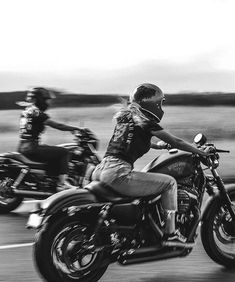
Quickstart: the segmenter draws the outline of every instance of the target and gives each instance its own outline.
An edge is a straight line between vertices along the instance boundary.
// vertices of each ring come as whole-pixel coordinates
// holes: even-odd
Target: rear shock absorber
[[[12,185],[12,189],[16,189],[20,184],[24,178],[27,173],[28,173],[29,169],[30,168],[25,167],[27,168],[22,168],[19,175],[18,176]]]

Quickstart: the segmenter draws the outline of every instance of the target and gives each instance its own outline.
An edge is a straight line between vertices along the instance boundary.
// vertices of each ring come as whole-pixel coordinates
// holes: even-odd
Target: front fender
[[[220,194],[220,193],[217,194],[209,198],[206,203],[202,216],[202,222],[208,220],[212,212],[217,206],[220,202],[221,201]],[[225,187],[229,195],[235,194],[235,184],[226,184]]]

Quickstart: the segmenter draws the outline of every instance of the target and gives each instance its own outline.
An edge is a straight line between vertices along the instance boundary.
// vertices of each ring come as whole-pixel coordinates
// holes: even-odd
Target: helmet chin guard
[[[164,114],[164,112],[161,107],[161,103],[156,103],[152,101],[140,101],[139,104],[141,108],[140,108],[144,114],[150,116],[152,119],[153,117],[158,124],[161,120]]]

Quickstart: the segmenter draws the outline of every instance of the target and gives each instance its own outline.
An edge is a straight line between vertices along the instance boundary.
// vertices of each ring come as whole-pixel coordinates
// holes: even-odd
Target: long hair
[[[124,118],[129,117],[127,118],[132,119],[133,123],[136,125],[143,127],[149,122],[149,118],[148,118],[142,113],[140,109],[140,105],[134,102],[131,102],[131,103],[126,100],[122,99],[121,102],[122,102],[122,106],[120,110],[115,114],[113,118],[117,120],[117,121]]]

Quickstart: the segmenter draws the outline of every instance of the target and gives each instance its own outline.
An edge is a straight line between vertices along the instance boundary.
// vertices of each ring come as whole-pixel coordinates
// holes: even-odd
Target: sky
[[[235,38],[234,34],[235,20],[234,14],[235,8],[235,0],[84,0],[0,0],[0,91],[24,90],[32,86],[49,86],[70,92],[83,93],[117,93],[124,94],[129,92],[139,84],[143,82],[155,83],[167,93],[194,91],[218,91],[235,92]]]

